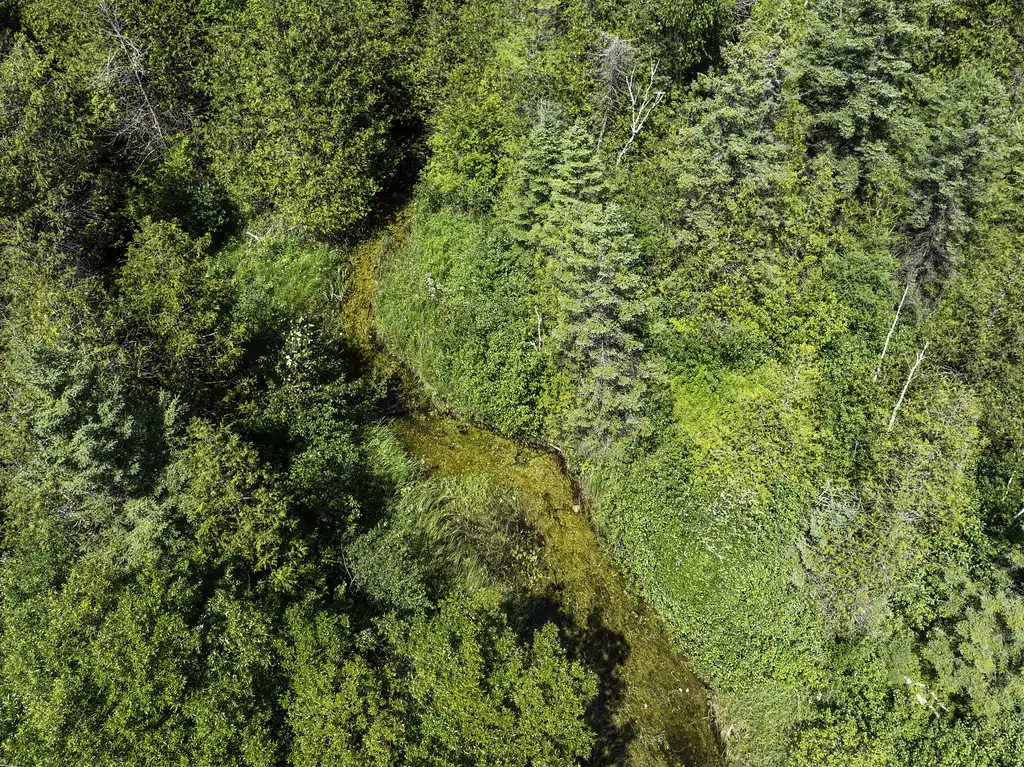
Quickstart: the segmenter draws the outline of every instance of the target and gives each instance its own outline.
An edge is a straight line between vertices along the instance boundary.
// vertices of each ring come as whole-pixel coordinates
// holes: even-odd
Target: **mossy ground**
[[[569,653],[585,662],[599,674],[599,694],[589,714],[599,740],[590,761],[596,765],[689,765],[702,767],[722,764],[721,748],[714,735],[706,689],[671,643],[660,621],[644,603],[634,596],[594,528],[559,460],[553,454],[511,441],[442,413],[404,366],[378,346],[373,323],[373,308],[381,259],[396,251],[408,226],[408,208],[379,237],[362,242],[351,250],[353,278],[341,313],[346,333],[377,375],[389,378],[403,404],[403,414],[392,421],[392,426],[408,451],[423,462],[428,471],[443,476],[484,474],[518,492],[528,521],[542,537],[540,573],[527,594],[518,595],[513,610],[525,629],[550,620],[558,624]]]

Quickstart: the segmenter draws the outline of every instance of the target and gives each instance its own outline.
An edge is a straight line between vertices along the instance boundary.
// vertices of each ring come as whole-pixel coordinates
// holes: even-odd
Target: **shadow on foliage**
[[[522,641],[528,643],[533,632],[548,623],[554,624],[558,629],[569,660],[580,663],[597,676],[597,695],[591,702],[586,713],[586,724],[597,735],[588,763],[592,765],[623,765],[627,764],[628,746],[637,735],[633,724],[620,725],[616,723],[616,716],[623,706],[626,693],[626,684],[622,672],[630,652],[629,644],[621,633],[608,629],[599,610],[590,613],[585,626],[578,625],[561,607],[560,590],[554,590],[547,595],[526,597],[510,607],[510,618]]]

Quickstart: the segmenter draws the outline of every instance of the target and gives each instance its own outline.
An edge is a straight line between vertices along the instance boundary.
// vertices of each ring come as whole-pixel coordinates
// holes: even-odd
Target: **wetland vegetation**
[[[1024,14],[1009,0],[0,0],[0,762],[18,767],[227,767],[683,765],[750,767],[1019,767],[1024,753],[1024,233]]]

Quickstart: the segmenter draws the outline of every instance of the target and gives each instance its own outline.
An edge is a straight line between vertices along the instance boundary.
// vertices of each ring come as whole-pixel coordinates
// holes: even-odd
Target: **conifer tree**
[[[551,172],[551,202],[544,228],[543,246],[546,250],[544,262],[550,271],[551,260],[565,236],[565,227],[570,224],[573,215],[573,207],[577,202],[589,205],[600,205],[608,199],[608,190],[600,163],[595,151],[595,140],[581,124],[577,123],[560,134],[558,148],[558,160]]]
[[[554,175],[551,182],[553,203],[555,207],[573,200],[589,203],[601,203],[607,201],[608,189],[604,179],[604,174],[595,151],[596,141],[582,125],[577,122],[561,134],[559,144],[559,161],[554,170]]]
[[[515,244],[533,260],[536,276],[534,292],[539,324],[554,317],[555,328],[551,359],[568,394],[569,436],[585,457],[607,449],[616,441],[635,432],[640,426],[644,387],[640,376],[643,346],[639,339],[648,310],[642,296],[637,254],[629,230],[617,206],[608,202],[609,193],[592,136],[579,122],[565,129],[551,112],[545,109],[528,138],[519,171],[508,194],[505,225]]]
[[[643,345],[640,339],[649,311],[643,293],[637,253],[630,233],[616,204],[603,205],[576,200],[566,212],[567,228],[560,270],[560,311],[559,352],[560,364],[569,370],[576,383],[575,404],[569,416],[569,429],[582,455],[587,457],[610,449],[616,441],[636,433],[643,425]]]
[[[552,170],[560,158],[560,128],[557,117],[549,107],[542,105],[537,122],[527,138],[520,164],[507,193],[506,211],[502,212],[506,229],[514,242],[526,251],[531,251],[539,244],[551,209],[553,188]]]

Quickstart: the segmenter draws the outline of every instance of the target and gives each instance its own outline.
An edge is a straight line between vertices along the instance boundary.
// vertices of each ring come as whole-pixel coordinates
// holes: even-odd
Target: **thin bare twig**
[[[162,118],[149,95],[146,83],[146,52],[133,41],[127,31],[116,0],[97,0],[97,5],[102,15],[101,32],[112,41],[114,45],[97,79],[110,89],[118,104],[121,122],[120,129],[114,134],[136,145],[146,158],[167,148],[168,141]]]

